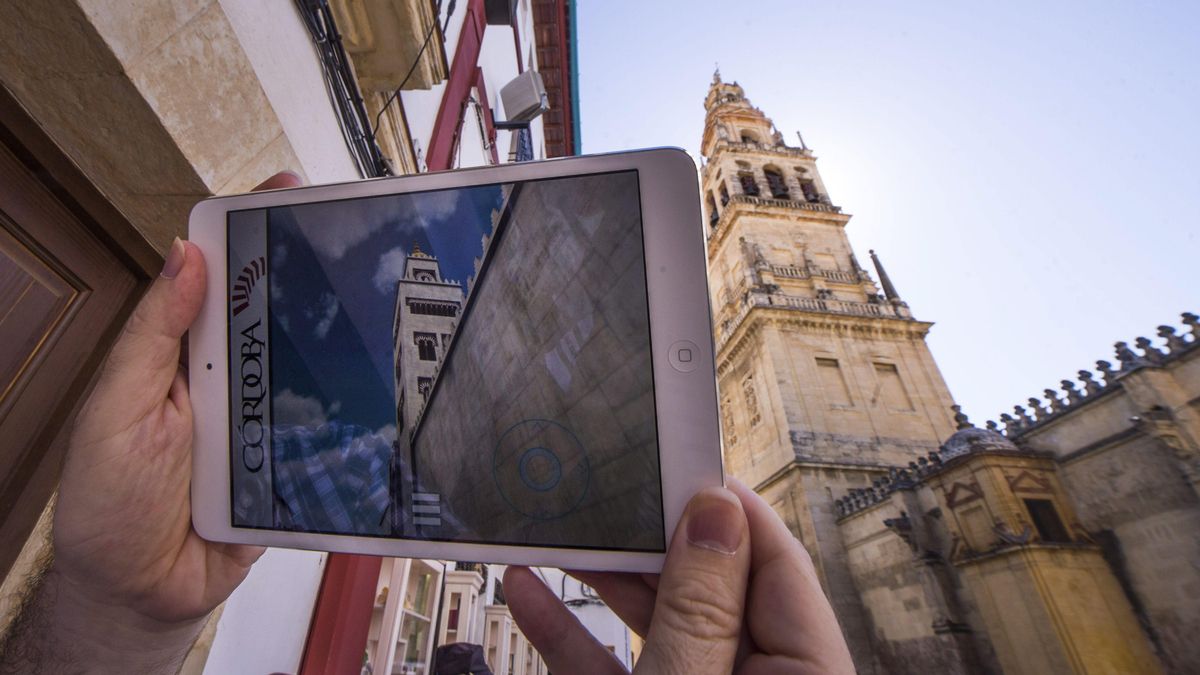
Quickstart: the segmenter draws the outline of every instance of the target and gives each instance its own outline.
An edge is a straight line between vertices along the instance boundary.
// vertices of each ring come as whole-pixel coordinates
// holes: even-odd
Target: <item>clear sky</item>
[[[1180,327],[1179,313],[1199,310],[1200,196],[1200,2],[993,3],[620,1],[578,0],[582,139],[585,154],[667,144],[698,153],[705,96],[716,61],[726,81],[736,81],[794,145],[796,129],[819,157],[818,166],[834,203],[854,216],[847,229],[860,260],[874,247],[917,318],[935,322],[928,341],[955,398],[978,425],[1103,359],[1113,361],[1112,342],[1152,336],[1160,323]]]

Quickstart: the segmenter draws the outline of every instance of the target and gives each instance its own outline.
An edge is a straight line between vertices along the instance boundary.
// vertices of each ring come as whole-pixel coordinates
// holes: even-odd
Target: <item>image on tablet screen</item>
[[[232,525],[238,527],[474,543],[662,552],[665,538],[637,172],[612,173],[275,207],[231,212],[228,221]]]

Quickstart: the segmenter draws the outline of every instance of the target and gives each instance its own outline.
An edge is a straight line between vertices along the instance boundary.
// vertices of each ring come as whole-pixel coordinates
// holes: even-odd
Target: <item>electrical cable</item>
[[[441,34],[444,41],[444,28],[440,27],[438,19],[441,11],[441,0],[437,1],[435,8],[435,15],[429,29],[426,34],[424,40],[404,78],[401,82],[385,101],[375,118],[371,133],[372,140],[374,140],[380,125],[382,117],[390,106],[399,96],[402,90],[416,70],[435,30],[441,28]],[[450,15],[453,11],[455,2],[451,0],[445,24],[448,26]]]
[[[366,177],[386,176],[391,173],[374,138],[367,112],[327,0],[295,0],[295,4],[313,40],[322,69],[322,75],[344,139],[361,176]]]

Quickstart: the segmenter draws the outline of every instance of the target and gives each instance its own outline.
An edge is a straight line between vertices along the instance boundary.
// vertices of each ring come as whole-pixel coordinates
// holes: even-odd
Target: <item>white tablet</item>
[[[205,254],[209,282],[201,316],[189,333],[190,384],[196,423],[192,508],[195,529],[208,540],[380,555],[647,572],[660,570],[667,543],[690,495],[723,482],[703,236],[695,166],[681,150],[659,149],[256,193],[203,200],[191,213],[189,237]]]

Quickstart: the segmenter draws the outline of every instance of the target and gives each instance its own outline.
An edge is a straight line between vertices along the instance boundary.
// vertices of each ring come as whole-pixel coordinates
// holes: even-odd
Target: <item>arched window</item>
[[[730,198],[724,182],[722,182],[719,189],[720,199],[721,206],[723,207],[728,204]]]
[[[719,213],[718,213],[715,200],[711,191],[709,191],[706,196],[706,202],[709,214],[709,218],[710,226],[715,226],[719,218]]]
[[[437,361],[436,346],[436,336],[431,334],[418,333],[414,335],[414,340],[418,349],[418,356],[420,360],[427,361]]]
[[[812,179],[807,177],[807,173],[805,169],[797,167],[797,178],[803,194],[805,202],[820,202],[820,196]]]
[[[742,143],[758,143],[760,139],[758,137],[755,133],[751,131],[743,130],[740,135]]]
[[[771,195],[774,199],[790,199],[790,194],[781,171],[777,168],[773,166],[768,166],[764,168],[764,172]]]
[[[757,196],[760,194],[758,184],[753,174],[749,172],[739,172],[738,177],[743,193],[749,196]]]

